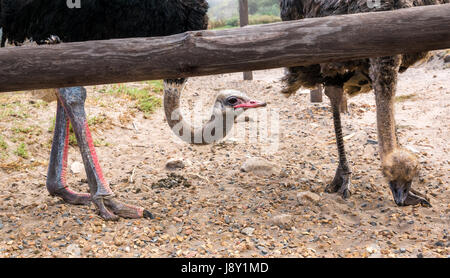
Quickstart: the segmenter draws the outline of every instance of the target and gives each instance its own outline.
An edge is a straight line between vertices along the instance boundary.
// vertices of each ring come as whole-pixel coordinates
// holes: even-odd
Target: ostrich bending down
[[[81,9],[70,9],[65,0],[0,0],[0,27],[3,27],[3,37],[1,43],[3,47],[6,41],[18,45],[29,39],[40,44],[51,42],[72,42],[118,38],[159,36],[180,33],[191,30],[206,29],[208,23],[207,14],[208,4],[203,0],[173,0],[169,1],[147,0],[101,0],[83,1]],[[84,105],[87,91],[81,87],[57,89],[57,111],[55,129],[47,178],[47,188],[51,195],[58,196],[70,204],[86,204],[92,201],[98,209],[101,217],[107,220],[116,220],[120,217],[129,218],[152,218],[151,213],[142,208],[125,204],[116,200],[112,191],[104,178],[95,150],[91,134],[87,123]],[[90,189],[90,194],[84,194],[71,191],[66,182],[69,136],[69,123],[72,124],[81,153]],[[258,107],[265,104],[249,100],[243,93],[223,92],[216,100],[213,118],[206,127],[214,130],[215,119],[230,112],[237,115],[245,109]],[[180,89],[185,80],[166,80],[167,104],[166,115],[182,115],[172,111],[178,108]],[[182,127],[193,129],[187,126],[181,116],[169,121],[172,127],[181,122]],[[200,143],[208,141],[202,139]]]
[[[336,63],[329,63],[295,67],[289,68],[283,80],[286,84],[282,92],[288,95],[295,93],[300,87],[314,88],[321,83],[325,86],[325,93],[331,102],[339,157],[339,164],[334,179],[326,188],[326,192],[337,192],[345,198],[350,196],[350,179],[351,171],[347,161],[342,134],[340,115],[340,103],[345,94],[353,95],[369,92],[372,88],[374,89],[377,108],[377,116],[378,136],[383,172],[389,183],[396,204],[400,206],[421,204],[429,205],[428,201],[417,192],[411,189],[412,180],[418,175],[419,164],[413,154],[400,147],[397,139],[394,115],[394,102],[398,72],[402,72],[418,61],[426,57],[427,53],[408,54]],[[449,0],[400,0],[380,1],[380,6],[372,9],[370,8],[367,0],[281,0],[281,16],[284,21],[306,18],[377,11],[383,11],[425,5],[449,3]]]

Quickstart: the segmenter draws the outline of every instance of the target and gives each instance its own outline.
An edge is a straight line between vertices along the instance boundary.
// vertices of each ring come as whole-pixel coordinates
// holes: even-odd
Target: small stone
[[[277,171],[276,167],[269,162],[264,159],[260,158],[253,157],[246,160],[243,164],[240,171],[249,173],[251,172],[257,175],[260,175],[269,176],[276,173]]]
[[[180,159],[170,159],[166,164],[166,169],[171,170],[184,169],[185,167],[185,163]]]
[[[442,247],[444,247],[444,243],[441,241],[439,241],[435,243],[435,246]]]
[[[424,258],[423,254],[422,253],[418,253],[417,256],[417,258]]]
[[[400,248],[400,253],[405,253],[406,251],[406,249],[404,248]]]
[[[378,247],[376,244],[373,244],[371,245],[367,247],[366,246],[366,251],[370,254],[371,254],[370,258],[376,258],[381,256],[379,245]]]
[[[125,250],[128,254],[131,250],[131,249],[128,245],[126,248],[125,246]]]
[[[113,242],[114,240],[114,244],[117,246],[119,246],[123,245],[124,242],[117,237],[114,237]]]
[[[84,165],[82,163],[78,162],[74,162],[73,164],[72,162],[71,169],[70,167],[72,173],[75,174],[80,174],[84,168]]]
[[[227,217],[226,215],[224,219],[226,224],[230,224],[231,222],[231,220],[229,216],[227,214]]]
[[[412,146],[406,146],[405,148],[411,152],[417,154],[418,154],[421,152]]]
[[[446,55],[444,58],[444,62],[446,63],[450,63],[450,54]]]
[[[309,191],[304,191],[306,192],[299,192],[297,195],[297,200],[299,204],[304,205],[307,201],[315,203],[317,203],[319,202],[321,198],[319,195]]]
[[[369,139],[367,139],[367,143],[370,144],[377,145],[378,143],[378,141]]]
[[[267,255],[268,253],[268,251],[262,246],[257,246],[257,249],[260,250],[261,254],[263,255]]]
[[[281,229],[290,230],[294,224],[294,222],[292,216],[293,215],[285,214],[280,214],[282,215],[278,215],[274,216],[271,220],[271,224],[280,227]]]
[[[3,229],[4,226],[2,222],[0,220],[0,230]]]
[[[251,227],[248,227],[243,229],[242,228],[241,233],[248,236],[252,236],[254,231],[255,231],[255,229]]]
[[[79,244],[72,244],[68,246],[67,245],[66,251],[68,254],[74,257],[80,257],[81,255],[81,250],[78,245]]]

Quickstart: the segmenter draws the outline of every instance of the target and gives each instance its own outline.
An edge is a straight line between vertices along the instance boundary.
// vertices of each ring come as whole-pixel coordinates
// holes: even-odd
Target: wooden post
[[[323,102],[323,87],[322,85],[318,85],[316,89],[310,91],[310,101],[313,103],[319,103]]]
[[[210,75],[226,73],[335,62],[386,56],[403,53],[411,53],[450,48],[450,4],[402,9],[391,11],[324,17],[222,30],[189,32],[166,37],[144,38],[136,38],[68,43],[56,45],[11,47],[0,48],[0,92],[81,86]]]
[[[239,6],[240,22],[240,26],[243,27],[248,25],[249,23],[249,15],[248,4],[248,0],[239,0]],[[244,80],[253,80],[253,74],[250,70],[249,72],[244,72],[243,75],[244,76]]]

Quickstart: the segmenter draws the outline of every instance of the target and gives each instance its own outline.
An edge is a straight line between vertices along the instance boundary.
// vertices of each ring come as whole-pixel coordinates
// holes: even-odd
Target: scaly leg
[[[78,193],[73,191],[68,188],[66,181],[69,140],[69,119],[65,114],[65,112],[59,100],[58,102],[53,141],[47,177],[47,189],[51,195],[61,197],[65,202],[77,205],[84,205],[91,202],[90,194],[86,193]]]
[[[419,193],[411,189],[413,179],[418,176],[419,168],[419,164],[415,156],[406,150],[401,148],[398,143],[394,113],[395,95],[397,83],[397,77],[401,59],[400,56],[390,56],[371,59],[370,75],[375,93],[377,109],[377,120],[378,138],[383,171],[384,176],[388,179],[391,190],[396,204],[400,206],[413,205],[422,204],[420,205],[431,206],[427,199]]]
[[[99,210],[100,216],[106,220],[117,220],[121,217],[128,218],[153,218],[152,214],[143,208],[129,205],[123,203],[115,200],[114,195],[104,178],[95,150],[91,134],[87,122],[84,106],[86,95],[86,90],[81,87],[74,87],[70,88],[60,88],[58,97],[65,111],[69,118],[76,136],[82,157],[88,180],[92,200]]]
[[[326,86],[325,89],[325,93],[331,102],[337,146],[339,158],[339,165],[336,172],[335,176],[332,182],[326,187],[325,191],[330,193],[334,193],[338,192],[344,198],[348,198],[350,195],[350,182],[351,172],[346,156],[342,131],[340,115],[340,109],[344,92],[342,87]]]

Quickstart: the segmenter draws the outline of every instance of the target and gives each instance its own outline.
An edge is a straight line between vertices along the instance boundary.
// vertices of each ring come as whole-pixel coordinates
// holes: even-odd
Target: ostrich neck
[[[200,127],[194,127],[188,122],[184,118],[181,112],[180,105],[180,98],[183,85],[175,82],[165,81],[164,84],[164,108],[167,121],[174,134],[184,141],[191,144],[206,145],[220,140],[228,134],[234,123],[234,116],[229,114],[223,113],[222,108],[214,107],[210,120],[204,125]]]
[[[394,113],[394,98],[390,98],[380,97],[380,95],[376,95],[377,109],[377,121],[378,137],[380,149],[380,155],[382,159],[397,148],[398,144],[396,136],[396,127]]]

